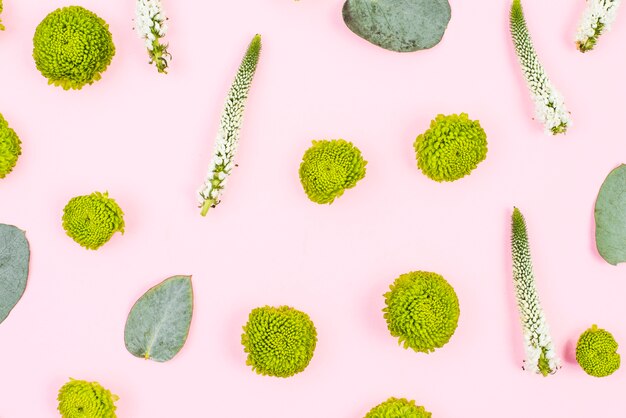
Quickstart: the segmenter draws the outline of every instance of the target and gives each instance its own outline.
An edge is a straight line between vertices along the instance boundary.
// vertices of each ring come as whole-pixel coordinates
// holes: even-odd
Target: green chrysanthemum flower
[[[307,314],[287,306],[273,307],[266,306],[251,310],[247,324],[243,327],[242,342],[244,350],[248,354],[247,363],[259,374],[280,377],[289,377],[303,371],[311,361],[317,342],[317,334],[315,326]]]
[[[604,377],[610,375],[619,369],[621,359],[620,354],[616,352],[618,348],[618,344],[611,333],[603,329],[598,328],[597,325],[594,325],[581,335],[578,341],[576,349],[576,360],[584,371],[591,376],[600,377]]]
[[[478,121],[470,120],[467,114],[461,112],[460,116],[456,114],[448,115],[437,115],[435,119],[431,121],[430,128],[425,132],[417,137],[414,143],[418,167],[426,176],[438,182],[447,181],[451,182],[470,174],[487,156],[487,145],[486,134]]]
[[[426,410],[423,406],[417,406],[414,400],[408,400],[404,398],[399,399],[392,397],[370,410],[364,418],[431,418],[432,414]]]
[[[0,178],[3,178],[12,171],[21,153],[21,141],[13,129],[9,127],[8,123],[0,113]]]
[[[60,388],[58,395],[58,409],[63,418],[117,418],[115,413],[116,407],[114,404],[119,398],[96,382],[92,382],[70,379],[70,381]]]
[[[63,218],[63,227],[69,236],[80,245],[88,249],[96,250],[110,240],[113,234],[118,231],[123,234],[125,225],[122,210],[114,200],[108,197],[108,193],[95,192],[90,195],[80,196],[72,198],[64,208]]]
[[[48,78],[50,84],[61,86],[65,89],[80,89],[86,84],[91,84],[101,78],[101,74],[109,65],[115,52],[112,36],[105,21],[92,12],[80,6],[70,6],[57,9],[46,16],[36,29],[33,41],[34,46],[33,55],[37,68],[44,77]]]
[[[399,338],[399,343],[403,344],[405,348],[410,348],[417,352],[429,353],[445,345],[450,339],[456,330],[460,313],[458,298],[452,286],[439,274],[421,271],[416,271],[399,276],[390,287],[390,291],[385,294],[386,308],[383,309],[388,328],[392,336]]]
[[[2,13],[3,9],[3,4],[2,0],[0,0],[0,14]],[[0,30],[4,30],[5,28],[1,21],[1,18],[0,20]]]
[[[305,153],[299,171],[300,180],[307,195],[311,201],[321,204],[329,204],[342,195],[345,189],[353,188],[366,174],[366,162],[363,158],[359,149],[349,142],[339,138],[339,140],[331,140],[313,141],[313,145]]]

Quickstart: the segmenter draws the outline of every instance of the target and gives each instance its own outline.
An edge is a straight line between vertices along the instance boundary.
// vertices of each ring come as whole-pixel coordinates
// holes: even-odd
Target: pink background
[[[566,136],[548,137],[532,118],[533,110],[508,34],[508,1],[452,1],[453,17],[442,42],[432,50],[403,55],[382,50],[356,37],[342,24],[340,0],[292,0],[164,1],[171,29],[168,36],[174,60],[166,77],[148,65],[142,43],[133,31],[134,1],[6,1],[2,19],[8,30],[0,34],[0,110],[23,140],[23,154],[14,172],[0,182],[0,221],[26,229],[33,253],[27,293],[0,328],[0,418],[55,417],[56,391],[70,377],[98,381],[120,396],[119,417],[363,417],[369,409],[390,396],[413,398],[438,417],[623,417],[626,369],[604,379],[589,378],[575,363],[574,346],[579,334],[594,322],[612,331],[619,342],[626,344],[626,264],[614,268],[603,261],[595,250],[593,208],[598,189],[609,171],[626,160],[623,133],[626,61],[623,51],[626,29],[623,13],[595,51],[582,56],[572,42],[584,0],[525,1],[527,20],[545,68],[566,99],[575,124]],[[48,86],[32,62],[32,35],[38,22],[55,7],[79,3],[108,20],[118,51],[102,80],[77,92]],[[384,292],[398,274],[419,269],[441,273],[457,289],[462,311],[458,330],[448,345],[430,356],[403,350],[388,333],[382,314]],[[173,361],[163,365],[134,358],[124,349],[123,332],[126,315],[134,302],[147,288],[174,274],[193,274],[195,314],[187,345]],[[288,304],[311,314],[320,338],[313,361],[305,372],[287,380],[255,375],[246,365],[239,334],[251,308],[264,305]],[[523,347],[510,274],[509,219],[513,205],[519,206],[527,218],[540,294],[564,368],[548,379],[522,372]],[[249,101],[236,168],[220,206],[203,219],[196,207],[195,192],[203,179],[212,150],[222,104],[247,43],[257,31],[263,35],[264,49]],[[489,156],[471,176],[451,184],[436,184],[417,171],[411,143],[437,113],[460,113],[480,120],[489,137]],[[331,206],[313,205],[301,190],[296,169],[311,140],[340,137],[354,141],[369,162],[366,178]],[[126,212],[127,231],[96,252],[85,251],[65,235],[60,220],[63,207],[72,196],[108,190]]]

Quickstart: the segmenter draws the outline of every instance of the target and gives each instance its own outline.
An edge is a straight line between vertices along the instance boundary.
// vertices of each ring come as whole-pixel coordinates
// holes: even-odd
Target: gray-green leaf
[[[11,225],[0,224],[0,324],[4,321],[22,296],[26,288],[29,266],[30,251],[28,242],[23,231],[16,227]]]
[[[354,33],[374,44],[386,49],[399,52],[410,52],[430,48],[439,43],[446,29],[451,16],[451,10],[448,0],[346,0],[343,7],[343,17],[346,24]]]
[[[147,291],[133,306],[127,318],[124,337],[127,350],[135,356],[160,362],[164,362],[173,358],[182,348],[188,336],[193,310],[193,294],[190,276],[173,276]]]
[[[607,177],[601,187],[597,199],[595,209],[596,235],[596,242],[597,248],[601,256],[610,264],[616,265],[622,262],[626,262],[626,165],[622,164],[611,172]]]

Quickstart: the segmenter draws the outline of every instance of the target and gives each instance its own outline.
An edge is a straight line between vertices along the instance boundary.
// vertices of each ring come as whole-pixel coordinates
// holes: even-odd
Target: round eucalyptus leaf
[[[13,225],[0,224],[0,324],[4,321],[21,298],[26,288],[29,266],[30,252],[28,242],[23,231]]]
[[[346,0],[343,7],[343,17],[346,24],[354,33],[372,43],[386,49],[399,52],[411,52],[431,48],[440,42],[446,29],[451,16],[451,10],[448,0]]]
[[[187,338],[192,317],[193,303],[193,294],[190,276],[173,276],[147,291],[133,306],[128,316],[125,328],[124,337],[127,350],[135,356],[160,362],[164,362],[173,358],[182,348]]]
[[[626,261],[626,164],[623,164],[613,170],[607,177],[601,187],[596,201],[595,210],[596,236],[596,245],[599,253],[609,264],[616,265]]]

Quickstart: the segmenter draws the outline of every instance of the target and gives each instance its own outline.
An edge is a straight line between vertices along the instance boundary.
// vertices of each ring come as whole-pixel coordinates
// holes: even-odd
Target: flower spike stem
[[[546,133],[554,135],[565,132],[572,123],[564,102],[560,94],[554,87],[548,78],[537,56],[528,30],[520,0],[513,0],[510,12],[510,30],[517,55],[534,103],[536,116],[544,124]]]
[[[256,35],[251,42],[241,63],[227,97],[220,121],[213,157],[210,163],[206,179],[198,191],[198,198],[201,215],[205,216],[209,209],[220,203],[220,197],[226,184],[227,179],[235,165],[234,158],[238,144],[246,102],[257,66],[261,49],[261,35]]]
[[[516,295],[524,336],[526,356],[524,363],[524,369],[545,376],[555,373],[560,366],[560,362],[557,357],[536,289],[525,220],[519,209],[514,208],[512,219],[512,238],[513,278]]]
[[[215,206],[216,204],[216,202],[212,199],[208,199],[204,201],[201,208],[201,214],[202,216],[206,216],[210,208]]]
[[[587,0],[587,4],[577,31],[575,40],[578,50],[583,53],[592,50],[596,44],[600,35],[609,30],[616,17],[617,11],[622,0]]]
[[[159,73],[167,74],[167,68],[172,57],[168,50],[168,44],[161,43],[161,39],[166,35],[167,31],[166,18],[162,7],[161,0],[137,0],[136,7],[136,29],[140,37],[144,40],[150,60],[149,63],[155,65]]]

